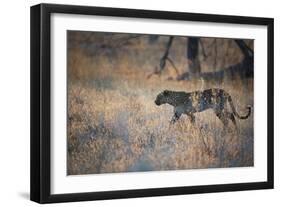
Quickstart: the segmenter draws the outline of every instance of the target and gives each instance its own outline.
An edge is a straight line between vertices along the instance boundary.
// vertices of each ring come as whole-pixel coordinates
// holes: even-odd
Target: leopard
[[[212,109],[217,117],[220,119],[224,127],[224,129],[228,127],[229,123],[229,120],[231,120],[237,131],[238,129],[237,124],[235,118],[236,117],[240,119],[246,119],[250,116],[252,107],[251,105],[247,105],[248,112],[244,115],[240,115],[237,111],[233,103],[232,96],[223,89],[215,88],[211,88],[209,89],[201,90],[190,92],[165,90],[158,94],[155,101],[154,101],[157,106],[164,104],[168,104],[174,107],[174,114],[170,122],[172,124],[176,123],[180,118],[182,114],[187,115],[190,119],[192,124],[196,123],[195,122],[195,113],[202,112],[209,109]],[[228,109],[227,104],[229,103],[231,110]]]

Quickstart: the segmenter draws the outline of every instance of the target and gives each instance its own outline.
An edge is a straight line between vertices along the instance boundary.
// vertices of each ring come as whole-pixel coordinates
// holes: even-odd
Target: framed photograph
[[[250,17],[111,8],[46,4],[31,6],[31,200],[42,203],[94,200],[232,191],[273,188],[273,22],[272,18]]]

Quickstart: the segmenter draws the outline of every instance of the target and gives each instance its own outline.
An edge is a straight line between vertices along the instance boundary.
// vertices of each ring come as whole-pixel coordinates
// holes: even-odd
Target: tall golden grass
[[[68,103],[67,142],[67,175],[123,172],[138,171],[196,169],[208,168],[253,166],[253,144],[254,140],[253,127],[253,114],[246,120],[237,120],[239,132],[230,124],[228,132],[223,133],[223,125],[211,110],[195,114],[197,122],[193,126],[188,118],[183,115],[177,123],[170,125],[170,121],[173,114],[173,107],[167,105],[155,106],[154,101],[158,93],[166,89],[180,91],[188,91],[200,90],[215,87],[224,89],[232,96],[235,106],[240,113],[246,112],[245,107],[253,104],[253,80],[234,80],[221,83],[199,81],[186,81],[166,80],[172,73],[167,72],[159,76],[153,76],[149,79],[146,79],[147,74],[153,70],[151,62],[144,61],[138,64],[127,54],[121,55],[114,61],[107,57],[101,55],[91,56],[85,54],[83,50],[75,48],[68,51]]]

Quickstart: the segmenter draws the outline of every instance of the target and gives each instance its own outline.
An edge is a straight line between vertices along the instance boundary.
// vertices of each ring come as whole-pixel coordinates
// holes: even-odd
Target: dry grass
[[[99,56],[90,58],[79,50],[70,50],[68,61],[68,136],[67,171],[69,175],[137,171],[190,169],[207,168],[253,166],[253,114],[246,120],[237,120],[240,133],[236,133],[232,124],[226,134],[222,134],[222,124],[211,110],[195,114],[197,122],[193,126],[187,117],[182,116],[176,124],[170,125],[170,120],[173,114],[173,109],[170,105],[155,106],[154,101],[157,94],[165,89],[187,91],[199,90],[214,87],[222,88],[232,95],[237,110],[243,114],[246,105],[253,105],[253,96],[252,79],[245,82],[238,80],[225,83],[204,83],[200,81],[169,81],[165,79],[171,74],[164,74],[159,77],[155,76],[148,80],[144,77],[151,71],[150,63],[144,63],[149,69],[141,70],[125,56],[112,64],[109,59]]]

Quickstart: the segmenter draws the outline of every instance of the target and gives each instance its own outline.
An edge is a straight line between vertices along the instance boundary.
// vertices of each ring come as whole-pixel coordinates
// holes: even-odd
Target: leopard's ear
[[[164,96],[168,95],[169,91],[168,90],[164,90],[163,93]]]

